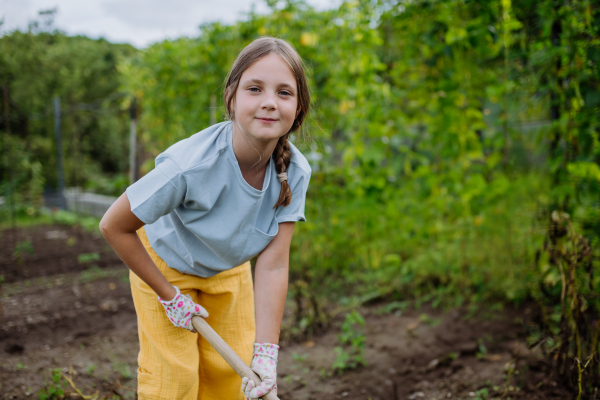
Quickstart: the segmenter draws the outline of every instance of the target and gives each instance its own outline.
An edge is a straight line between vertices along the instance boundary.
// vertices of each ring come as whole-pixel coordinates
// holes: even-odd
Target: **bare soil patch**
[[[98,235],[89,233],[75,227],[68,227],[57,225],[44,225],[19,229],[14,232],[7,230],[0,231],[0,272],[4,277],[6,283],[11,283],[48,276],[82,271],[89,268],[89,264],[77,262],[80,254],[98,253],[101,258],[93,263],[101,267],[112,265],[120,262],[119,258],[112,250],[105,240]],[[21,246],[22,250],[15,252],[15,245],[30,241],[33,251],[33,255],[25,250],[26,246]]]
[[[6,242],[8,236],[3,232],[0,239],[0,273],[9,278],[2,288],[2,310],[0,330],[0,399],[39,399],[38,391],[49,384],[51,369],[59,369],[84,394],[100,393],[99,398],[135,398],[138,343],[136,319],[128,281],[128,270],[112,252],[101,238],[92,234],[58,226],[48,226],[18,230],[19,239],[31,238],[35,254],[25,256],[21,264],[15,259]],[[338,375],[330,373],[342,316],[337,317],[329,330],[307,342],[287,344],[281,348],[278,379],[279,397],[283,400],[321,399],[402,400],[439,399],[476,399],[487,390],[487,399],[569,399],[574,397],[553,381],[547,364],[540,355],[527,349],[521,321],[527,312],[523,309],[486,312],[467,319],[465,310],[459,308],[444,312],[427,307],[379,315],[380,304],[360,309],[366,320],[366,358],[369,365]],[[101,256],[94,266],[77,262],[78,254],[98,252]],[[68,384],[66,392],[76,393]]]

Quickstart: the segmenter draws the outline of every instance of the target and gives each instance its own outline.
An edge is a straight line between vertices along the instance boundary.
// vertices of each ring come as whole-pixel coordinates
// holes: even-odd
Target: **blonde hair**
[[[232,66],[225,81],[224,102],[228,116],[231,120],[235,120],[232,104],[243,72],[261,58],[271,53],[279,55],[289,66],[296,79],[298,91],[298,106],[300,110],[289,131],[280,138],[273,152],[277,174],[285,173],[289,167],[291,157],[291,153],[288,136],[300,128],[310,108],[310,96],[302,59],[290,43],[281,39],[270,37],[262,37],[253,41],[241,51]],[[281,182],[281,189],[279,198],[274,207],[281,205],[285,207],[290,204],[292,196],[291,190],[286,180]]]

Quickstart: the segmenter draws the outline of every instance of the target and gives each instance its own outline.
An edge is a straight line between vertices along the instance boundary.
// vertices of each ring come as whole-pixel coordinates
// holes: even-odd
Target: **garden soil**
[[[41,389],[62,385],[66,399],[98,394],[97,399],[135,399],[138,344],[135,313],[130,292],[127,269],[101,237],[78,229],[59,226],[39,226],[19,229],[14,236],[7,230],[0,232],[0,275],[4,275],[5,283],[1,286],[0,333],[0,399],[39,399]],[[327,331],[306,341],[282,345],[278,373],[279,397],[283,400],[324,399],[372,400],[489,399],[566,400],[574,397],[553,380],[548,363],[538,353],[527,348],[522,326],[530,311],[527,307],[468,315],[465,309],[455,308],[444,312],[430,307],[385,313],[385,303],[364,307],[359,310],[365,318],[366,356],[367,365],[339,374],[331,372],[343,314],[337,316]],[[34,252],[13,253],[14,245],[29,240]],[[51,382],[52,373],[58,379],[58,383]]]

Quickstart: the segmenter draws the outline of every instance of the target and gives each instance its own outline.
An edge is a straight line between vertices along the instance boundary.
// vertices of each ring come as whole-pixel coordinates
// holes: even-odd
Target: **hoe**
[[[260,384],[261,380],[226,343],[202,317],[194,316],[192,319],[192,323],[194,327],[228,363],[240,377],[247,377],[254,381],[257,385]],[[279,400],[275,393],[270,392],[261,398],[264,400]]]

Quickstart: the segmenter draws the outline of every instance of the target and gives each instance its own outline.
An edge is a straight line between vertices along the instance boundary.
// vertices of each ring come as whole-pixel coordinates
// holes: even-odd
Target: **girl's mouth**
[[[257,119],[261,122],[269,124],[272,123],[277,122],[277,119],[267,118],[258,118],[257,116]]]

